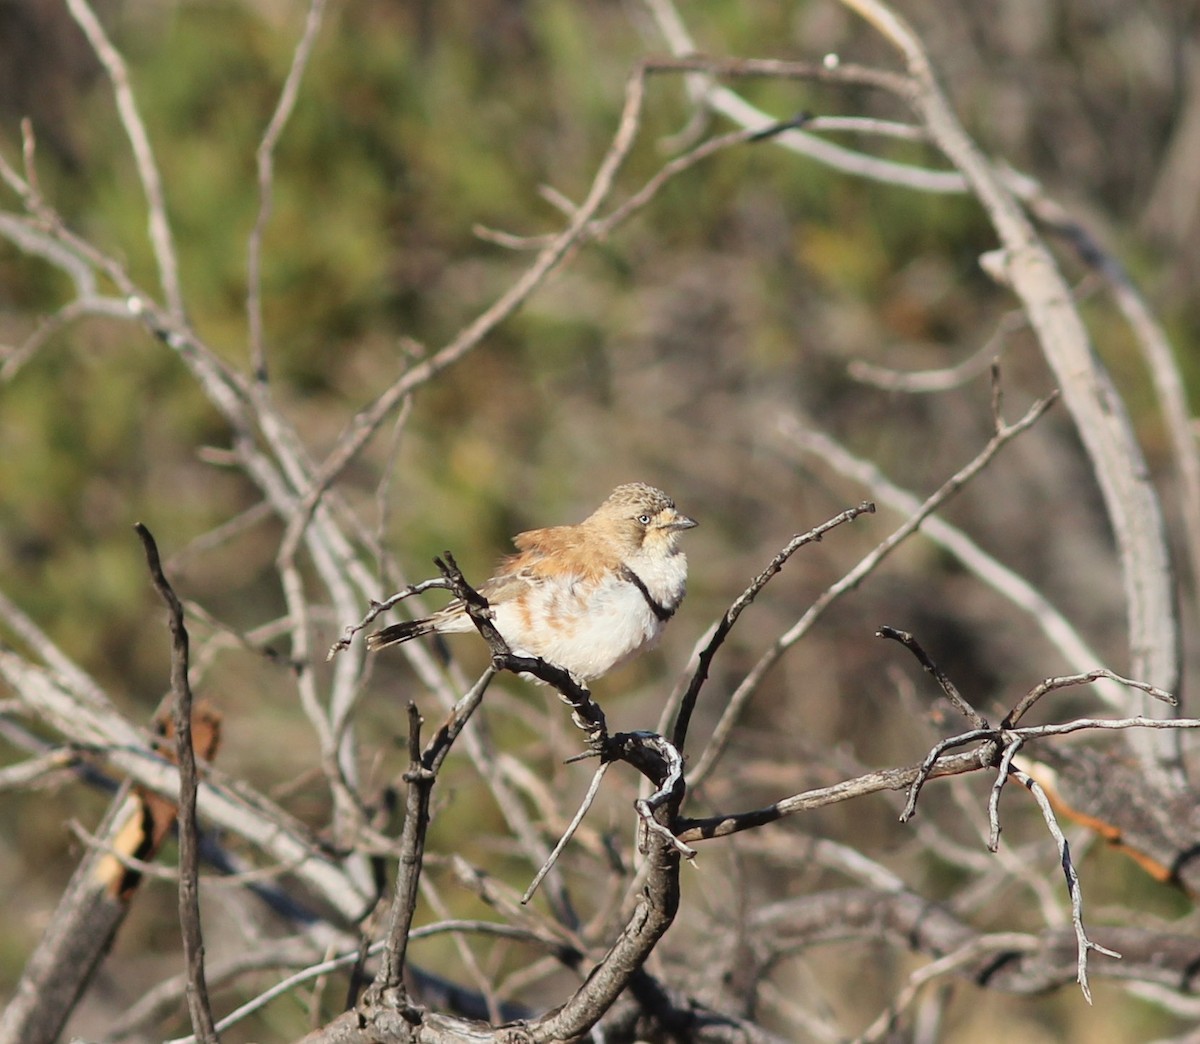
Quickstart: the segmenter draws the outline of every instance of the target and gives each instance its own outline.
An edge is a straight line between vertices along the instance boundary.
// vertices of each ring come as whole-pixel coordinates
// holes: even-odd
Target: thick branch
[[[1129,674],[1168,692],[1178,690],[1180,644],[1172,571],[1161,508],[1124,404],[1093,348],[1068,288],[1051,255],[997,171],[965,132],[937,81],[919,37],[905,21],[881,0],[843,0],[844,5],[858,12],[902,53],[912,80],[912,104],[938,146],[957,167],[988,214],[1005,250],[1007,280],[1022,302],[1090,458],[1117,541],[1126,590],[1130,654]],[[1156,785],[1165,789],[1178,788],[1185,782],[1174,736],[1145,733],[1132,739]],[[1141,713],[1169,716],[1157,706],[1133,695],[1131,706]]]

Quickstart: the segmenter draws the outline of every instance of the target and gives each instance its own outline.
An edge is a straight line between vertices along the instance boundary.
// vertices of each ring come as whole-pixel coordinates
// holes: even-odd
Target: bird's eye
[[[641,525],[646,526],[650,524],[651,520],[651,516],[648,514],[642,514],[637,517],[637,520]]]

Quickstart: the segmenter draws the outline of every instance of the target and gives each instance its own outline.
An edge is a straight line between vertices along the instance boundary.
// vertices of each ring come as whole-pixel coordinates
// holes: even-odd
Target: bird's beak
[[[690,517],[676,512],[673,519],[667,523],[666,528],[673,530],[686,530],[697,526],[698,522]]]

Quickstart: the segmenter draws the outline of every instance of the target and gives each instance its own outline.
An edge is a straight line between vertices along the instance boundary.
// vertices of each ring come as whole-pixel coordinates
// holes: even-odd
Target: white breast
[[[540,657],[565,668],[581,681],[602,675],[657,639],[666,623],[660,620],[637,585],[615,573],[598,585],[582,583],[540,583],[524,609],[506,602],[495,605],[495,624],[516,652]],[[681,553],[652,561],[635,559],[628,562],[654,600],[665,609],[674,610],[683,596],[686,578],[686,560]]]
[[[686,555],[676,548],[669,554],[649,554],[641,553],[632,557],[628,562],[629,568],[640,578],[655,601],[665,609],[674,611],[683,599],[686,589],[687,562]]]

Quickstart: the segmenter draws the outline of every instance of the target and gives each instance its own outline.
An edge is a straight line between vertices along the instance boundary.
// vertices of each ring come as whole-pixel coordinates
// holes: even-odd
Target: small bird
[[[496,628],[515,654],[538,657],[565,669],[581,683],[604,674],[656,640],[685,596],[687,563],[678,541],[681,534],[698,523],[678,511],[669,495],[647,484],[620,484],[584,522],[522,532],[512,540],[519,552],[502,560],[494,576],[477,588],[492,608]],[[430,617],[394,624],[368,636],[366,646],[374,650],[432,633],[472,632],[475,628],[461,600],[456,600]]]

